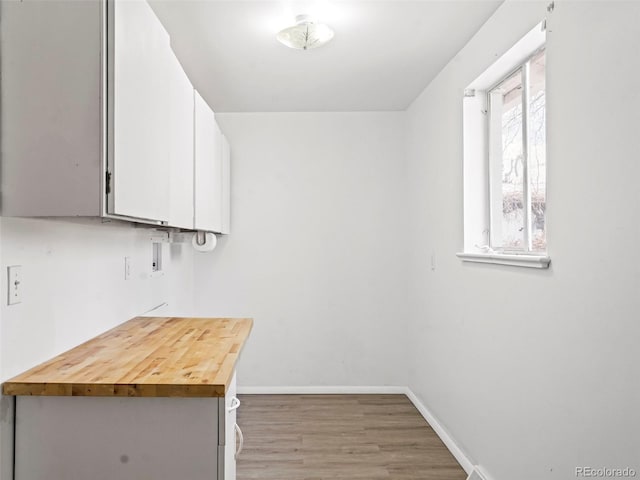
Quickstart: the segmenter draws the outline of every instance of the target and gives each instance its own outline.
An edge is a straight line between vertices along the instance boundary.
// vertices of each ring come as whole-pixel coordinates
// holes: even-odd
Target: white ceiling
[[[171,35],[173,47],[194,85],[216,112],[300,111],[373,111],[404,110],[501,4],[503,0],[428,0],[418,1],[386,0],[369,1],[339,0],[289,1],[151,0],[151,5]],[[329,24],[335,31],[335,38],[323,48],[307,51],[292,50],[278,43],[274,34],[293,22],[293,16],[304,13],[314,14],[319,21]]]

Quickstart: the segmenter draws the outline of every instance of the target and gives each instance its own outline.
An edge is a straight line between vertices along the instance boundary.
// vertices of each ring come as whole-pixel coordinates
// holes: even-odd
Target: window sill
[[[462,261],[471,262],[495,264],[513,266],[544,269],[549,267],[550,261],[550,257],[541,255],[506,254],[494,253],[458,253],[456,254]]]

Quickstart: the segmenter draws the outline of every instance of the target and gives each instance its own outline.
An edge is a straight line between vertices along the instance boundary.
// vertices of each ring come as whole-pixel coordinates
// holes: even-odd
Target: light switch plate
[[[21,284],[22,280],[21,270],[21,266],[8,266],[8,305],[12,305],[17,304],[22,302],[22,289],[23,289]]]

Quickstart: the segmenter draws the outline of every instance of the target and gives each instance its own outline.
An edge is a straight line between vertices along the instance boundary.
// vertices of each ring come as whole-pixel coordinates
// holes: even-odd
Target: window
[[[546,148],[545,33],[541,23],[491,66],[466,89],[463,104],[464,128],[464,253],[457,254],[464,260],[543,268],[548,266],[545,212],[547,204],[546,199],[547,167]]]
[[[545,217],[546,203],[546,144],[545,103],[545,51],[537,52],[514,72],[487,93],[489,149],[490,237],[490,247],[495,251],[525,253],[546,251]]]

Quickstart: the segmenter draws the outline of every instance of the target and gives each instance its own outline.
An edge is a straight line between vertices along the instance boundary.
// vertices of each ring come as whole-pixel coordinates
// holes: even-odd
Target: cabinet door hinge
[[[107,171],[106,172],[106,177],[105,181],[106,187],[106,194],[110,194],[111,192],[111,179],[112,175],[111,172]]]

